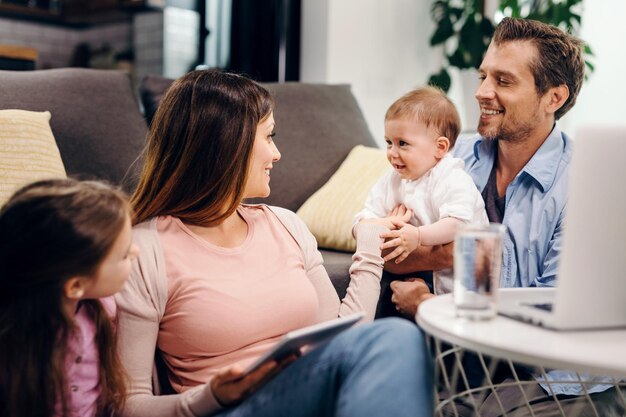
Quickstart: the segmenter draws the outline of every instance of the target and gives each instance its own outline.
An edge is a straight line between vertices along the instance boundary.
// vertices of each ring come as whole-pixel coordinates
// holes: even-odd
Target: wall
[[[196,12],[174,7],[166,7],[162,10],[134,13],[132,21],[97,25],[85,28],[67,27],[0,17],[0,44],[27,46],[36,49],[39,53],[37,69],[57,68],[70,66],[77,46],[85,43],[92,51],[99,50],[103,51],[96,60],[91,61],[91,66],[97,68],[115,68],[132,69],[136,81],[140,81],[146,74],[160,74],[173,78],[180,76],[196,65],[198,44],[199,17]],[[134,52],[134,67],[122,67],[115,62],[116,53]],[[103,52],[106,47],[108,52]]]
[[[441,50],[431,48],[428,43],[433,27],[429,13],[432,1],[395,0],[303,0],[301,68],[301,82],[350,83],[373,134],[382,147],[384,134],[383,117],[387,107],[404,92],[425,82],[429,74],[439,67],[441,60]],[[621,43],[626,37],[626,26],[622,21],[626,13],[626,3],[622,0],[608,0],[596,1],[586,0],[583,12],[583,25],[580,36],[591,44],[596,55],[593,61],[597,69],[583,86],[576,105],[559,123],[562,129],[573,135],[578,127],[584,124],[626,124],[626,119],[623,115],[623,99],[626,95],[626,85],[619,75],[626,64],[626,60]],[[460,74],[454,73],[450,96],[460,110],[465,131],[476,127],[476,116],[465,117],[465,103]],[[475,100],[470,97],[468,105],[475,106]],[[491,1],[487,3],[491,10],[496,10]]]
[[[175,7],[165,7],[164,11],[163,56],[163,75],[172,78],[178,78],[194,68],[197,64],[198,53],[200,21],[198,13],[194,11]]]
[[[608,0],[596,1],[586,0],[580,37],[591,45],[595,56],[592,61],[597,69],[590,75],[589,81],[584,83],[575,106],[560,122],[561,128],[574,136],[578,127],[591,124],[626,125],[626,118],[624,110],[624,99],[626,95],[626,84],[622,73],[626,67],[626,56],[624,52],[623,42],[626,37],[626,26],[623,21],[626,11],[626,3],[622,0]]]
[[[303,0],[301,67],[301,82],[344,83],[350,84],[374,136],[382,147],[384,143],[384,114],[389,105],[402,94],[426,81],[429,73],[438,68],[440,53],[429,47],[428,40],[433,27],[429,17],[430,2],[425,1],[399,0]]]
[[[178,78],[196,66],[199,38],[199,15],[195,11],[174,7],[166,7],[161,10],[133,14],[133,41],[135,57],[135,74],[136,80],[141,81],[146,74],[157,74],[172,78]]]
[[[136,80],[141,80],[146,74],[162,74],[164,65],[163,58],[163,48],[164,40],[163,36],[164,30],[164,14],[160,11],[140,13],[133,15],[133,40],[135,59],[134,69]]]
[[[102,49],[107,45],[111,48],[112,54],[127,51],[131,48],[132,42],[131,27],[129,23],[113,23],[85,29],[68,28],[6,18],[0,18],[0,44],[27,46],[37,49],[39,53],[37,69],[64,67],[70,64],[74,50],[79,43],[87,43],[92,50]]]

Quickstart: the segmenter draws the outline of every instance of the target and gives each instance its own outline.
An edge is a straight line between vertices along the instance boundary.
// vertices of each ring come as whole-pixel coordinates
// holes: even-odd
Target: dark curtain
[[[229,69],[233,71],[244,73],[260,82],[274,82],[279,80],[279,56],[281,37],[285,40],[286,57],[285,76],[285,81],[299,81],[300,29],[300,0],[233,0],[232,5],[231,45]]]

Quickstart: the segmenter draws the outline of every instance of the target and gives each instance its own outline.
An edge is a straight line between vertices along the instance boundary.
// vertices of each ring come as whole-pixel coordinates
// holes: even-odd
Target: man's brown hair
[[[453,147],[461,128],[460,118],[455,106],[442,90],[435,87],[429,86],[416,89],[409,92],[394,102],[387,111],[385,117],[385,121],[404,118],[413,118],[422,123],[427,127],[434,126],[438,135],[448,137],[450,144],[450,149]]]
[[[584,78],[585,66],[583,56],[582,41],[554,26],[533,20],[508,18],[502,20],[496,28],[493,39],[495,46],[506,42],[515,41],[530,41],[537,47],[537,56],[530,65],[535,81],[537,91],[541,96],[550,88],[565,84],[569,90],[569,96],[561,108],[556,111],[554,119],[558,120],[574,106]]]

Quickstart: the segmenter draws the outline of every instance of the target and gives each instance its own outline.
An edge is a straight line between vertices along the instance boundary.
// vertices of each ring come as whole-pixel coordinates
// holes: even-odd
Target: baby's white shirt
[[[434,167],[421,177],[415,180],[404,180],[392,167],[383,175],[371,189],[366,200],[365,207],[355,215],[353,224],[367,218],[386,218],[392,210],[400,204],[403,204],[414,212],[410,221],[412,225],[419,226],[431,224],[446,217],[454,217],[466,223],[488,224],[488,220],[483,199],[472,179],[465,171],[463,160],[451,156],[447,153]]]
[[[409,223],[415,226],[429,225],[447,217],[454,217],[466,223],[485,225],[489,223],[482,197],[469,174],[465,173],[463,160],[447,155],[425,174],[416,180],[405,180],[392,168],[383,175],[371,189],[366,200],[364,209],[355,215],[353,226],[363,219],[387,217],[392,210],[400,204],[404,204],[407,208],[413,210],[413,215]],[[453,288],[452,268],[440,271],[434,271],[434,288],[436,294],[449,293]]]

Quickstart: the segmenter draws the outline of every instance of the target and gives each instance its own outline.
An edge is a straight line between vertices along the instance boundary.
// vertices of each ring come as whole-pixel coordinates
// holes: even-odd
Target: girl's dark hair
[[[217,224],[232,214],[236,209],[243,197],[250,157],[258,124],[270,114],[273,108],[273,101],[268,91],[253,81],[243,76],[216,70],[200,70],[190,72],[174,82],[164,96],[157,110],[147,137],[147,145],[144,165],[137,187],[130,200],[135,214],[133,220],[135,224],[156,216],[171,215],[191,224],[207,226]]]
[[[68,404],[65,391],[65,359],[69,337],[74,329],[72,317],[68,316],[63,307],[65,281],[74,276],[94,276],[122,230],[131,210],[123,193],[101,183],[59,179],[36,182],[17,191],[0,211],[0,415],[10,417],[38,417],[55,415],[55,404],[60,404],[65,416]],[[114,325],[108,313],[98,300],[84,300],[81,308],[87,308],[96,326],[96,340],[99,357],[99,385],[101,394],[97,406],[97,415],[108,415],[122,408],[126,390],[126,379],[117,352]]]

